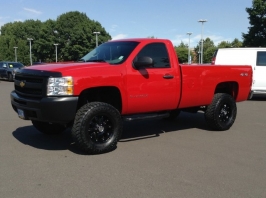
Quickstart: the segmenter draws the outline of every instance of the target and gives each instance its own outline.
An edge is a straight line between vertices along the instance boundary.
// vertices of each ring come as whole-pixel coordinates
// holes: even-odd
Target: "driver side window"
[[[152,58],[153,62],[153,64],[152,68],[168,68],[170,67],[170,63],[168,54],[167,49],[164,43],[152,43],[147,45],[137,54],[138,55],[134,58],[137,59],[140,57],[148,57]]]

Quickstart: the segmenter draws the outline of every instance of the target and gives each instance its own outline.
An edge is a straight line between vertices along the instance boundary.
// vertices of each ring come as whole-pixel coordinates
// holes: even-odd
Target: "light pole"
[[[58,44],[56,43],[53,45],[55,46],[56,58],[56,63],[57,61],[57,48]]]
[[[203,26],[204,22],[207,22],[207,20],[200,19],[198,22],[202,23],[201,36],[201,47],[200,52],[201,52],[200,56],[201,54],[201,59],[200,57],[201,61],[201,65],[203,62]]]
[[[199,48],[198,54],[199,60],[199,65],[201,62],[201,54],[200,56],[201,53]]]
[[[17,48],[19,47],[14,47],[15,53],[15,62],[17,62]]]
[[[98,34],[100,34],[100,32],[94,32],[92,33],[96,35],[96,47],[98,47]]]
[[[30,63],[32,66],[32,60],[31,47],[31,41],[34,39],[30,38],[27,38],[28,42],[29,40],[30,46]]]
[[[190,36],[192,33],[191,32],[187,32],[187,35],[189,35],[189,39],[188,48],[188,64],[191,64],[190,51]]]

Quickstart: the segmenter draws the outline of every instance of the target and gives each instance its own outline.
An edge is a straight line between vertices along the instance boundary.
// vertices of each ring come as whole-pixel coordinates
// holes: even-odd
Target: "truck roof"
[[[171,41],[169,39],[165,39],[151,38],[129,38],[125,39],[122,39],[112,40],[108,42],[123,41],[135,41],[139,42],[148,41],[169,41],[167,42]]]

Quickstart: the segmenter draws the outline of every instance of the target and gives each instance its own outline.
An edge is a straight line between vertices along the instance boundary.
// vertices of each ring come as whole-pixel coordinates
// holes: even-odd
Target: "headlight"
[[[48,80],[47,91],[47,95],[50,96],[68,95],[73,95],[73,78],[71,77],[59,77],[55,78],[49,78]]]

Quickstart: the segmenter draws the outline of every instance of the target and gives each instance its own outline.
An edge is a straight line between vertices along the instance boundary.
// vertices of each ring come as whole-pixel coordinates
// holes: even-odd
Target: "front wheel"
[[[205,118],[207,123],[212,129],[220,131],[228,130],[233,124],[236,118],[237,110],[236,102],[235,101],[232,97],[231,95],[223,93],[219,93],[215,94],[211,104],[207,107],[205,114]]]
[[[10,72],[8,75],[8,81],[12,82],[13,80],[13,76]]]
[[[74,124],[72,128],[72,134],[73,138],[77,144],[78,147],[84,151],[90,154],[96,154],[105,153],[111,151],[115,149],[118,141],[122,133],[122,121],[121,116],[117,109],[110,105],[106,103],[98,102],[93,102],[85,105],[80,108],[77,113],[75,119]]]
[[[65,127],[62,125],[54,123],[44,122],[32,120],[32,123],[35,128],[42,133],[51,135],[56,134],[60,134],[65,131],[66,127]]]

